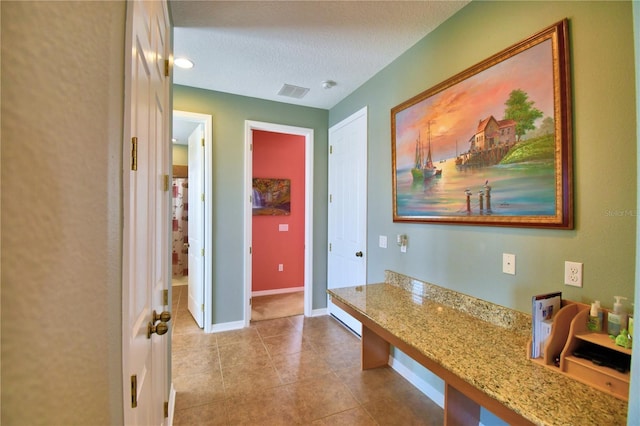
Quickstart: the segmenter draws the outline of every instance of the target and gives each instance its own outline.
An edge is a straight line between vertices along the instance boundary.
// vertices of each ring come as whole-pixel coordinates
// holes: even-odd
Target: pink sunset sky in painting
[[[428,138],[428,123],[431,122],[431,147],[434,162],[452,157],[469,149],[469,140],[476,132],[479,122],[492,115],[497,121],[504,118],[505,103],[513,90],[520,89],[527,93],[530,101],[534,102],[533,106],[543,112],[543,118],[550,117],[554,118],[553,79],[552,68],[553,64],[551,39],[540,43],[457,84],[409,107],[396,114],[396,169],[410,168],[414,164],[415,145],[419,132],[422,142],[426,145]],[[539,119],[535,124],[537,128],[543,119]]]

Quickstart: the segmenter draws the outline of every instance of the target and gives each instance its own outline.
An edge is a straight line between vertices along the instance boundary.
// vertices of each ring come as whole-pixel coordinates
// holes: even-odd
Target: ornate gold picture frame
[[[391,112],[392,144],[393,214],[394,222],[408,222],[573,229],[572,134],[570,71],[568,45],[568,23],[565,19],[510,47],[393,108]]]

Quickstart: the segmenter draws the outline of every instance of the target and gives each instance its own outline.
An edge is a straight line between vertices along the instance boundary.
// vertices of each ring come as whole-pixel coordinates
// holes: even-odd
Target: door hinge
[[[203,192],[201,195],[201,201],[204,202],[205,200],[205,195]]]
[[[250,298],[249,300],[249,304],[251,307],[252,303],[252,298]]]
[[[168,305],[169,301],[168,300],[168,289],[164,289],[163,291],[162,289],[162,295],[163,305]]]
[[[204,312],[204,304],[201,304],[201,311]]]
[[[165,59],[164,68],[165,77],[169,77],[170,75],[170,63],[168,59]]]
[[[203,137],[201,140],[201,146],[204,147],[205,145],[205,140]]]
[[[169,414],[169,404],[166,400],[164,403],[164,417],[167,418],[168,418]]]
[[[333,244],[329,243],[329,250],[331,253],[332,249],[332,245]]]
[[[131,170],[133,171],[137,171],[137,148],[138,142],[137,137],[132,137],[131,144]]]
[[[332,154],[332,145],[330,145],[330,152],[328,153]]]
[[[170,178],[168,174],[164,174],[166,175],[163,175],[163,182],[164,180],[163,186],[164,186],[163,188],[165,192],[168,192],[170,187]]]
[[[205,255],[205,251],[203,247],[201,250],[201,256],[204,256]]]
[[[131,407],[136,409],[137,405],[137,376],[132,374],[131,379]]]
[[[250,144],[249,148],[251,152],[253,149],[253,144]]]
[[[252,254],[252,247],[249,247],[249,254]]]
[[[253,198],[251,194],[249,197],[249,203],[252,204],[253,204]]]
[[[329,202],[332,203],[332,194],[330,194],[329,197]]]

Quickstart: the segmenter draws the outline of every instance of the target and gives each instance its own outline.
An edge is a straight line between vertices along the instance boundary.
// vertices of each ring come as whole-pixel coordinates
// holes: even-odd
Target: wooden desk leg
[[[445,419],[444,424],[447,426],[461,426],[478,425],[480,421],[480,406],[449,384],[445,382]]]
[[[362,370],[371,369],[388,365],[390,349],[389,343],[363,325],[362,330],[362,337],[361,342],[362,346],[361,351],[361,356]]]

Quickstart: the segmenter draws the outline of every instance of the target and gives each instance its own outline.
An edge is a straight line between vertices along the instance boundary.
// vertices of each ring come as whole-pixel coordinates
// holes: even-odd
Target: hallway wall
[[[2,298],[1,315],[1,423],[7,425],[114,425],[123,423],[122,347],[122,182],[125,27],[126,4],[122,2],[15,2],[1,1],[0,5],[2,54],[1,91],[2,176],[1,271]]]

